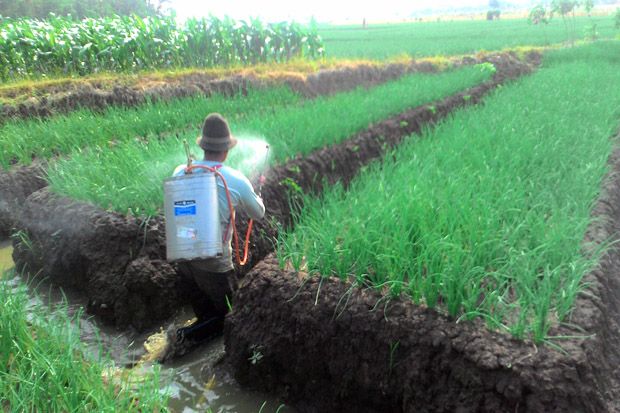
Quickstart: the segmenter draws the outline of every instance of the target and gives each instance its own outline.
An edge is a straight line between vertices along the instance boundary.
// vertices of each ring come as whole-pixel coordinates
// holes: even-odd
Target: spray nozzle
[[[185,140],[184,138],[183,143],[187,158],[187,169],[191,168],[192,162],[192,155],[190,151],[189,145],[186,138]]]

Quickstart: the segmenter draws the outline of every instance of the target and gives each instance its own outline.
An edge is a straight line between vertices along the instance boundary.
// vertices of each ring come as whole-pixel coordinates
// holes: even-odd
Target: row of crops
[[[218,111],[226,114],[229,118],[234,119],[242,114],[263,110],[274,110],[279,107],[298,104],[302,97],[286,87],[265,89],[250,89],[245,92],[241,90],[234,96],[215,94],[206,99],[202,96],[198,96],[170,101],[160,100],[134,108],[109,106],[103,113],[85,109],[74,111],[67,115],[61,115],[47,119],[17,120],[0,125],[0,144],[5,150],[0,155],[0,167],[7,169],[13,164],[29,164],[33,157],[40,158],[48,158],[57,155],[64,155],[88,146],[97,146],[103,148],[112,148],[119,143],[136,138],[153,139],[166,133],[176,132],[192,126],[196,128],[202,118],[208,113]]]
[[[0,19],[0,79],[4,80],[31,75],[86,74],[104,71],[134,71],[157,68],[202,67],[212,67],[218,65],[251,64],[262,62],[282,62],[298,56],[313,58],[323,55],[323,42],[315,30],[293,23],[263,24],[260,20],[238,21],[213,17],[187,20],[184,24],[177,23],[174,17],[160,17],[116,16],[104,18],[78,20],[62,17],[54,17],[48,20],[22,19]]]
[[[279,243],[279,258],[299,269],[356,280],[361,285],[372,285],[395,294],[407,293],[415,301],[462,318],[483,317],[491,327],[505,330],[519,337],[529,336],[543,341],[553,323],[567,318],[583,277],[595,258],[582,256],[581,243],[613,143],[609,140],[620,123],[620,91],[607,85],[620,83],[618,68],[620,45],[613,41],[549,53],[538,73],[496,91],[482,107],[461,111],[421,138],[413,138],[380,163],[366,169],[346,191],[336,185],[320,200],[308,198],[294,231],[283,235]],[[161,182],[184,157],[182,139],[193,141],[198,129],[184,129],[197,121],[180,115],[177,106],[189,111],[196,100],[188,99],[168,104],[159,103],[122,111],[113,109],[101,114],[84,111],[61,117],[7,124],[2,127],[15,139],[23,133],[31,141],[59,148],[64,155],[50,166],[49,179],[54,191],[123,212],[129,209],[142,214],[156,214],[161,206]],[[255,149],[252,137],[263,139],[272,144],[272,164],[342,140],[375,122],[414,106],[427,103],[488,79],[492,74],[485,65],[432,75],[416,74],[367,90],[362,89],[307,101],[285,89],[257,91],[230,99],[225,112],[241,142],[228,163],[241,169],[245,152]],[[24,160],[54,155],[31,146],[24,155],[10,155]],[[203,105],[193,114],[200,119],[212,107]],[[76,139],[82,127],[93,129]],[[117,128],[122,121],[128,131]]]
[[[539,341],[545,339],[551,325],[568,317],[582,277],[597,257],[582,256],[582,242],[606,167],[620,121],[620,88],[609,88],[620,83],[620,44],[607,42],[549,54],[539,72],[499,90],[486,100],[485,106],[459,111],[452,119],[399,147],[392,155],[360,174],[347,191],[336,185],[319,199],[307,198],[294,230],[281,237],[279,259],[301,269],[327,276],[335,275],[397,294],[407,293],[414,301],[463,318],[483,317],[491,327],[507,331],[518,337],[530,336]]]
[[[241,142],[226,162],[248,174],[255,165],[242,163],[256,148],[257,138],[270,144],[273,163],[279,163],[299,154],[306,154],[325,145],[334,144],[366,128],[372,123],[402,112],[407,109],[438,99],[490,79],[494,67],[483,65],[437,74],[414,74],[368,90],[362,88],[332,96],[282,105],[282,101],[269,105],[257,101],[254,107],[241,104],[224,113],[229,117],[232,129]],[[49,168],[49,179],[53,190],[76,199],[84,200],[125,213],[129,209],[138,213],[155,214],[162,206],[162,180],[170,175],[175,166],[185,161],[182,139],[193,142],[199,130],[195,127],[164,139],[133,139],[133,134],[115,135],[118,142],[111,151],[108,145],[92,145],[83,150],[75,151]],[[70,114],[67,118],[79,123],[83,119]],[[20,125],[25,134],[29,122]],[[42,128],[36,140],[47,134]],[[55,132],[61,137],[66,135],[61,130]],[[238,98],[236,104],[243,102],[243,98]],[[136,179],[137,175],[148,179]]]
[[[113,411],[134,412],[162,412],[166,410],[168,396],[160,391],[161,381],[158,368],[153,373],[143,374],[139,378],[129,375],[112,380],[110,372],[114,371],[113,363],[102,354],[93,355],[87,351],[87,346],[81,342],[79,326],[79,313],[69,317],[67,307],[56,308],[51,315],[48,307],[40,303],[34,304],[25,286],[12,287],[8,278],[12,273],[0,273],[0,395],[2,411],[21,412]],[[131,384],[139,379],[139,386]]]

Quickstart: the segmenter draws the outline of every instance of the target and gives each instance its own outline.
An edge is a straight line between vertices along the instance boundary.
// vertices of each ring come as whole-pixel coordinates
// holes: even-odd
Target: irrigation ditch
[[[55,284],[83,291],[88,298],[87,312],[98,316],[105,322],[121,328],[132,327],[140,331],[153,326],[170,317],[198,291],[193,282],[178,276],[174,266],[165,261],[164,223],[162,217],[154,217],[147,220],[106,211],[92,205],[56,195],[44,188],[34,192],[12,211],[22,211],[12,219],[21,236],[15,237],[13,254],[18,270],[44,274]],[[251,261],[239,273],[240,277],[273,250],[278,226],[291,224],[290,192],[292,185],[302,191],[320,193],[325,182],[349,182],[363,165],[381,156],[387,148],[395,146],[405,137],[443,118],[456,108],[477,103],[490,90],[505,81],[530,72],[532,67],[509,54],[486,57],[498,68],[493,80],[441,100],[413,109],[375,125],[341,144],[321,149],[304,158],[296,159],[268,171],[262,194],[267,201],[267,220],[257,223],[251,248]],[[242,231],[246,223],[241,222]]]

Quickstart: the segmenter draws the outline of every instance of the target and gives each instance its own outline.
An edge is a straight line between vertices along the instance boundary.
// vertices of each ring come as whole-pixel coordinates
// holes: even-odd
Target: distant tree
[[[588,16],[589,20],[589,24],[584,28],[584,32],[586,39],[592,40],[596,40],[598,38],[597,25],[592,18],[591,12],[594,7],[594,0],[583,0],[582,4]]]
[[[126,15],[135,14],[143,17],[162,14],[164,5],[167,0],[77,0],[24,0],[20,1],[12,0],[0,0],[0,15],[7,17],[18,17],[47,18],[51,12],[57,15],[71,15],[76,18],[91,17],[101,17],[115,14],[122,15]]]
[[[620,9],[619,7],[616,11],[615,18],[615,27],[616,29],[620,29]]]
[[[539,4],[530,10],[528,18],[529,23],[535,25],[544,24],[548,24],[550,20],[550,16],[544,4]]]
[[[487,12],[486,19],[488,20],[492,20],[499,19],[501,14],[500,7],[500,2],[497,0],[490,0],[488,4],[489,4],[489,9]]]
[[[545,44],[549,44],[546,28],[550,22],[551,18],[551,13],[547,9],[547,7],[543,4],[539,4],[534,7],[531,10],[528,17],[528,22],[533,25],[540,25],[544,28]]]
[[[579,3],[578,1],[572,0],[553,0],[551,4],[552,12],[559,14],[562,18],[567,36],[567,38],[571,44],[574,44],[575,38],[576,25],[575,20],[575,10]]]
[[[499,19],[500,17],[501,11],[499,10],[488,10],[487,13],[486,19],[488,20],[492,20]]]

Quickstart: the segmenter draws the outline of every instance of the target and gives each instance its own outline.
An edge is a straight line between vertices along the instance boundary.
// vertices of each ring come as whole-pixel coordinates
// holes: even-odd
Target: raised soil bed
[[[89,303],[87,309],[90,313],[98,315],[105,321],[121,328],[131,326],[142,331],[172,315],[198,291],[193,282],[177,275],[175,267],[165,261],[164,223],[160,216],[146,221],[133,217],[105,211],[97,207],[53,194],[45,187],[29,196],[13,220],[28,238],[26,243],[17,238],[14,243],[14,259],[18,268],[43,274],[59,285],[73,287],[86,293]],[[349,182],[362,166],[381,156],[387,148],[397,145],[405,137],[441,119],[457,108],[477,103],[490,90],[507,80],[530,72],[532,67],[510,54],[488,56],[499,70],[493,80],[426,106],[419,107],[372,126],[367,130],[340,144],[318,150],[303,158],[293,160],[268,172],[263,194],[267,208],[267,219],[257,223],[251,247],[251,262],[238,272],[242,275],[273,250],[278,225],[288,225],[291,221],[288,183],[293,182],[305,192],[320,193],[324,180]],[[241,222],[240,231],[247,223]]]
[[[38,162],[30,166],[23,166],[15,167],[8,171],[0,171],[0,239],[8,237],[13,231],[15,227],[15,223],[14,218],[16,214],[15,212],[21,209],[25,200],[29,195],[38,190],[47,186],[47,182],[45,179],[45,168],[42,163]]]

